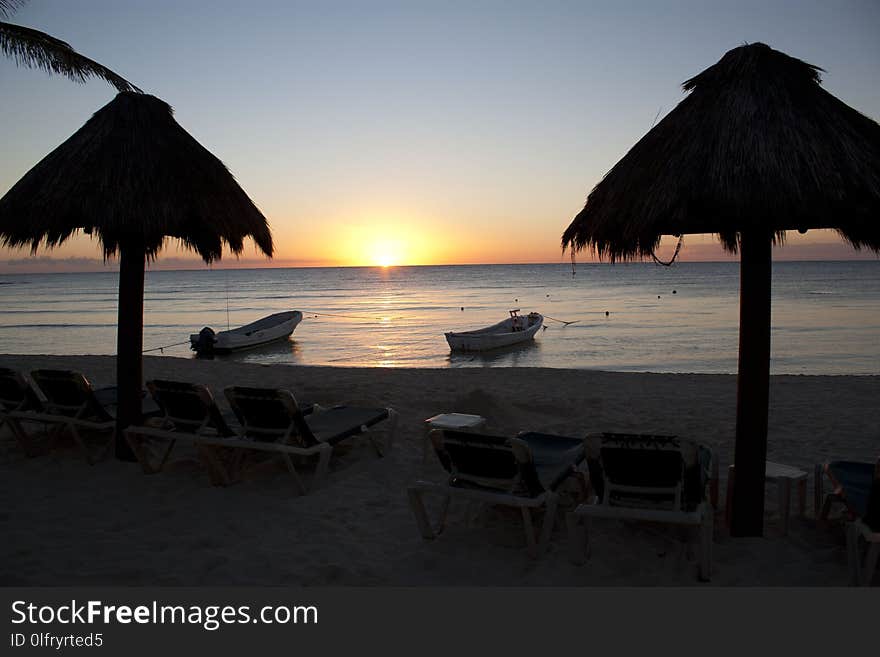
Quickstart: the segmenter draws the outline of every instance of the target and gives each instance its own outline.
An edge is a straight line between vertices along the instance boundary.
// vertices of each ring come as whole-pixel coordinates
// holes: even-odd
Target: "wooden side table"
[[[453,413],[445,413],[439,414],[425,420],[423,463],[427,463],[431,449],[430,432],[435,429],[444,429],[477,432],[481,431],[485,428],[486,420],[483,416],[476,415]]]
[[[787,535],[790,515],[790,499],[792,484],[797,484],[798,490],[798,501],[799,513],[801,517],[805,514],[806,502],[806,485],[808,476],[807,472],[787,465],[766,461],[765,482],[775,483],[777,487],[778,503],[783,535]],[[730,464],[728,471],[728,478],[726,496],[725,518],[728,528],[730,525],[732,506],[732,499],[735,477],[735,464]]]

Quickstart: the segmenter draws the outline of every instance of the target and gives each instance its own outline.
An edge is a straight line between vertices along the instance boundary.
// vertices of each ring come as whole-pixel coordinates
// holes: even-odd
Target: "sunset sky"
[[[220,266],[275,266],[562,262],[561,233],[582,206],[587,193],[647,130],[683,98],[680,84],[742,43],[759,41],[824,68],[823,87],[876,121],[880,116],[880,4],[874,0],[830,2],[400,2],[335,2],[150,0],[33,0],[9,19],[57,36],[173,106],[179,123],[225,163],[270,222],[278,249],[274,260],[259,259],[250,244],[240,261],[225,257]],[[0,195],[115,95],[115,89],[100,80],[81,85],[0,59],[0,145]],[[0,272],[100,269],[103,265],[97,244],[81,236],[64,247],[29,258],[29,252],[0,249]],[[793,259],[877,257],[854,252],[829,231],[794,236],[774,257]],[[712,236],[686,237],[682,260],[726,259]],[[156,266],[170,268],[205,266],[171,242]],[[659,255],[672,250],[671,238]]]

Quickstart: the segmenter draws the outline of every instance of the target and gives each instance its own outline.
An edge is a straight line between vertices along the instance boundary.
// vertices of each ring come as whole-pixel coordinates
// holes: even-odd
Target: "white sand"
[[[574,435],[596,430],[671,433],[697,438],[716,448],[723,476],[733,456],[735,377],[727,375],[667,375],[543,369],[373,369],[245,365],[233,362],[147,357],[144,375],[209,383],[217,395],[225,385],[238,384],[289,387],[298,397],[322,404],[341,403],[392,406],[401,414],[397,446],[390,456],[381,460],[364,444],[336,458],[328,484],[306,497],[297,497],[283,471],[265,473],[228,488],[210,487],[206,473],[195,460],[177,462],[165,472],[146,477],[137,465],[108,460],[90,468],[73,449],[27,459],[4,428],[0,437],[0,532],[0,585],[138,584],[179,585],[426,585],[696,585],[697,565],[673,534],[642,525],[596,523],[591,560],[583,567],[568,563],[565,527],[557,527],[548,553],[537,562],[527,558],[518,516],[490,510],[482,521],[466,527],[463,508],[453,507],[448,531],[432,543],[421,540],[406,502],[406,483],[416,478],[443,479],[438,465],[422,466],[422,420],[439,412],[477,413],[488,418],[492,430],[503,433],[532,430]],[[812,464],[832,458],[876,459],[880,453],[877,401],[880,397],[880,377],[777,376],[772,379],[768,458],[810,471],[807,511],[812,516]],[[713,583],[723,585],[845,585],[847,580],[844,540],[840,526],[817,532],[811,518],[795,519],[788,537],[780,536],[770,489],[765,539],[731,539],[717,515]],[[114,358],[95,356],[8,356],[0,356],[0,365],[27,371],[40,367],[79,369],[97,386],[114,383]]]

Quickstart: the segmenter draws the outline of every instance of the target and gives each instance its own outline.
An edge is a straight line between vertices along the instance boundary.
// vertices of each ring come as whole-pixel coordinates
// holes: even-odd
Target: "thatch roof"
[[[633,147],[592,190],[583,209],[562,236],[563,249],[591,247],[603,258],[626,259],[651,255],[663,234],[718,233],[727,250],[736,251],[739,231],[753,227],[765,229],[779,241],[789,229],[834,228],[854,246],[880,250],[880,125],[821,89],[819,68],[758,43],[729,50],[720,61],[682,85],[689,95]]]
[[[36,165],[0,199],[0,236],[4,245],[16,247],[30,245],[35,252],[42,243],[53,248],[81,229],[100,238],[106,256],[112,256],[124,243],[143,248],[149,258],[154,258],[167,236],[179,239],[185,246],[199,253],[208,263],[220,258],[223,241],[236,255],[243,250],[243,240],[250,235],[262,251],[271,256],[274,246],[266,219],[220,161],[192,137],[174,120],[170,106],[154,96],[122,91],[80,129]]]

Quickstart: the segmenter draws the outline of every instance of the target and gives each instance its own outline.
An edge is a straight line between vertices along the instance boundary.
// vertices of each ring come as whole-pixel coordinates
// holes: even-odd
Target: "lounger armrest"
[[[52,414],[43,412],[29,411],[12,411],[5,416],[19,420],[42,422],[57,424],[70,424],[85,428],[99,430],[103,430],[115,427],[117,421],[113,420],[100,421],[76,418],[71,416]]]
[[[514,506],[541,507],[552,493],[546,492],[535,497],[524,496],[515,494],[454,486],[448,484],[419,480],[412,483],[407,487],[409,491],[428,492],[443,496],[452,496],[492,504]]]
[[[146,427],[137,426],[125,429],[126,435],[131,435],[169,440],[180,440],[194,444],[198,444],[281,453],[287,453],[308,456],[319,454],[324,451],[332,450],[332,446],[323,443],[308,447],[303,447],[282,443],[262,442],[230,437],[214,436],[206,436]]]

